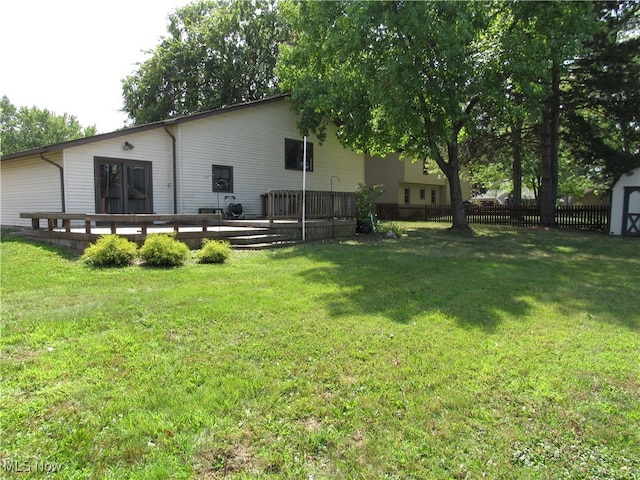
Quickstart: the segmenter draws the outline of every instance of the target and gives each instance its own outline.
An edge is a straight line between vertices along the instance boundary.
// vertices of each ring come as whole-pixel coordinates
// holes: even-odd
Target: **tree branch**
[[[479,102],[481,98],[479,94],[473,97],[469,102],[464,110],[465,117],[469,116],[472,110]],[[465,119],[461,119],[453,123],[453,133],[452,137],[457,139],[457,137],[464,123]]]
[[[466,115],[470,114],[472,109],[477,105],[481,98],[479,94],[473,97],[468,104],[464,111]]]
[[[420,96],[419,101],[421,114],[427,139],[428,147],[436,163],[445,175],[450,171],[450,165],[442,155],[434,138],[432,133],[433,129],[433,125],[429,115],[428,108],[424,99]]]

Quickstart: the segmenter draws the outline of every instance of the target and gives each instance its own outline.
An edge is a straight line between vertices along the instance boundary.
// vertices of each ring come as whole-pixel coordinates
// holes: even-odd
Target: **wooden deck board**
[[[106,234],[115,233],[141,245],[150,233],[174,233],[178,239],[184,242],[191,248],[200,248],[203,239],[227,239],[233,244],[233,237],[245,237],[256,236],[256,243],[261,243],[259,236],[266,234],[278,234],[287,235],[293,243],[302,239],[302,224],[295,220],[221,220],[217,214],[171,215],[135,215],[73,214],[49,212],[36,212],[34,213],[22,213],[20,217],[33,219],[34,228],[25,231],[25,235],[36,238],[40,241],[69,247],[77,251],[82,251],[101,236]],[[310,241],[336,237],[347,237],[355,234],[356,221],[352,219],[346,220],[310,220],[306,222],[306,239]],[[47,228],[40,228],[40,219],[47,220]]]

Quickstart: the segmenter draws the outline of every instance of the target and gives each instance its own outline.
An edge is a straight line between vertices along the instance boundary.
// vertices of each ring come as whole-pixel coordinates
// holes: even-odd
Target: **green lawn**
[[[1,251],[2,337],[1,478],[45,477],[44,469],[56,470],[53,478],[127,478],[462,479],[494,478],[523,479],[640,479],[640,241],[595,234],[476,226],[474,236],[454,235],[443,224],[407,223],[408,239],[375,241],[368,237],[313,243],[273,251],[235,252],[225,265],[188,264],[171,270],[135,266],[119,269],[94,269],[65,251],[34,244],[4,232]]]

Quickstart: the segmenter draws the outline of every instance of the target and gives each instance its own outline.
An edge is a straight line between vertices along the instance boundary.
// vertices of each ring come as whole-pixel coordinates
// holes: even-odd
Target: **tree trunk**
[[[540,191],[541,225],[547,227],[555,227],[555,214],[558,185],[558,166],[559,132],[560,92],[560,70],[558,64],[554,59],[551,72],[552,80],[552,93],[543,112],[542,123],[542,145],[541,168],[542,180]]]
[[[519,119],[513,127],[511,136],[513,156],[512,174],[513,180],[513,184],[512,201],[513,205],[518,206],[521,204],[522,196],[522,128],[523,122]]]
[[[522,138],[523,120],[519,114],[516,120],[512,126],[511,137],[512,153],[513,157],[512,172],[513,189],[511,197],[512,203],[513,205],[518,206],[522,204],[522,155],[523,149]],[[523,94],[514,93],[513,100],[519,110],[523,103]]]
[[[459,162],[458,147],[457,143],[450,143],[448,146],[448,168],[444,172],[449,182],[450,188],[450,197],[453,221],[451,229],[459,231],[471,231],[467,219],[465,211],[459,172]]]
[[[448,157],[445,161],[434,138],[428,136],[431,129],[431,123],[425,119],[425,125],[429,140],[428,144],[429,150],[439,167],[446,177],[449,183],[450,189],[450,199],[452,211],[452,225],[451,229],[458,231],[471,232],[471,228],[469,227],[465,210],[460,179],[460,171],[458,147],[458,143],[457,139],[460,128],[457,128],[452,135],[452,141],[447,144]]]

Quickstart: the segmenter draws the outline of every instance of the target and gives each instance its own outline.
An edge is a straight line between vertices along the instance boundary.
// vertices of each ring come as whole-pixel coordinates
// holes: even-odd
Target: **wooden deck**
[[[228,240],[235,248],[267,248],[288,245],[302,241],[302,224],[295,220],[222,220],[219,214],[167,215],[135,214],[110,215],[104,214],[77,214],[53,212],[36,212],[32,213],[21,213],[21,218],[30,218],[32,225],[30,230],[25,230],[24,235],[46,243],[67,247],[80,252],[103,235],[115,233],[141,245],[145,240],[147,235],[153,233],[174,233],[178,239],[193,249],[199,248],[205,238]],[[306,221],[306,240],[318,240],[336,237],[347,237],[355,234],[356,221],[352,219]]]

